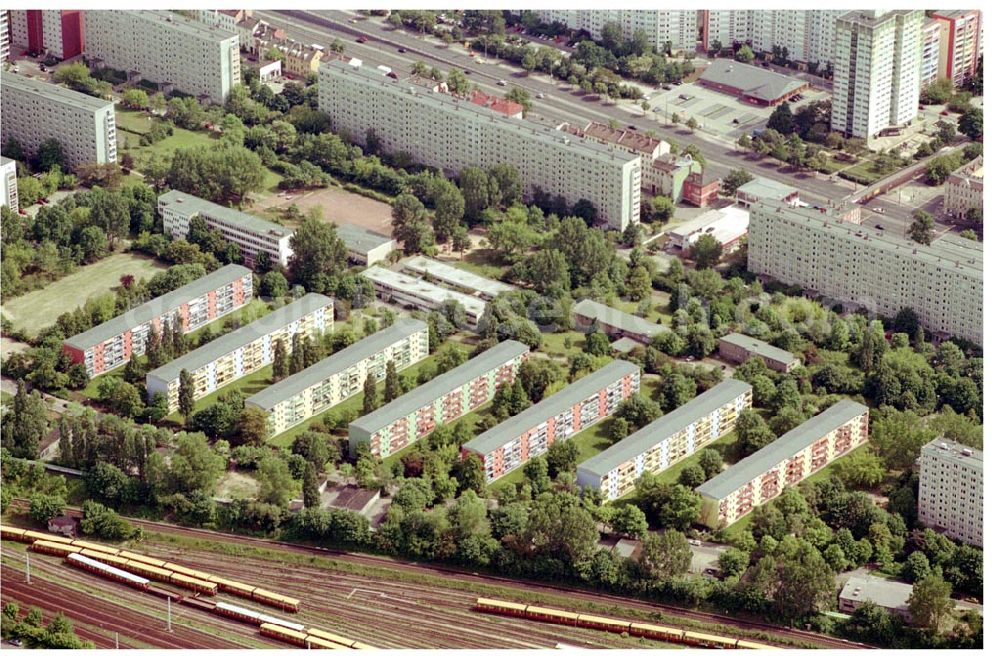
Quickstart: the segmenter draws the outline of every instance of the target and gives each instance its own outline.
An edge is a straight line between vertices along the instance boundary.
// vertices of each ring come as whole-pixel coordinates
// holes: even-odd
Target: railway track
[[[873,649],[867,645],[792,628],[784,627],[732,616],[694,610],[667,604],[657,604],[600,592],[585,592],[568,586],[507,578],[491,574],[470,573],[460,569],[434,564],[417,564],[364,553],[354,553],[321,547],[225,533],[146,520],[129,518],[132,523],[154,532],[182,535],[212,541],[245,545],[250,544],[263,548],[326,556],[348,563],[427,575],[436,575],[450,579],[474,583],[490,583],[524,591],[541,591],[562,595],[579,601],[611,603],[626,608],[651,612],[667,612],[678,617],[706,623],[722,625],[749,631],[759,631],[816,647],[847,649]],[[17,498],[12,503],[25,508],[28,504],[28,500]],[[70,515],[80,515],[80,509],[66,509]]]

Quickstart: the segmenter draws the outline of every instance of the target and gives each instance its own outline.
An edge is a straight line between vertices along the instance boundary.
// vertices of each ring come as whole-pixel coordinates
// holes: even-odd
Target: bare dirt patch
[[[323,189],[288,193],[283,195],[279,192],[265,196],[255,203],[254,210],[260,212],[276,209],[284,209],[294,204],[303,213],[318,205],[323,211],[323,219],[338,223],[348,223],[386,235],[391,235],[391,205],[333,186]],[[295,222],[282,220],[283,224],[295,228]]]

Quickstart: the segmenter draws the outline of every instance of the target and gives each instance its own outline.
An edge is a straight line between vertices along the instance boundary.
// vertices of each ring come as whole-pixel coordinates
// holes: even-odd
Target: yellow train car
[[[179,565],[167,561],[162,567],[189,577],[199,579],[205,581],[210,581],[211,575],[207,573],[192,569]]]
[[[175,572],[136,561],[132,560],[128,560],[121,566],[125,569],[131,572],[151,579],[169,583]]]
[[[67,544],[72,544],[74,540],[49,533],[45,533],[29,530],[25,530],[24,533],[25,540],[30,541],[40,540],[50,542]]]
[[[559,624],[575,626],[579,614],[555,609],[533,606],[527,606],[525,610],[525,617],[532,619]]]
[[[737,641],[736,649],[760,649],[773,650],[782,649],[775,646],[747,640],[742,638]]]
[[[30,549],[37,552],[64,557],[72,553],[79,553],[84,549],[70,545],[54,542],[36,540],[31,544]]]
[[[350,648],[313,636],[307,636],[306,640],[307,648],[312,649],[350,650]]]
[[[256,588],[253,586],[212,575],[208,580],[217,584],[220,591],[229,593],[251,599],[253,598],[253,593]]]
[[[85,548],[78,553],[86,557],[111,564],[121,568],[130,561],[125,558]]]
[[[356,641],[332,633],[321,629],[313,628],[306,629],[306,633],[314,637],[322,639],[340,646],[349,648],[353,646]]]
[[[118,555],[122,557],[149,565],[161,568],[165,568],[167,562],[159,559],[150,557],[137,553],[121,550]]]
[[[185,575],[180,573],[174,572],[170,577],[170,583],[209,595],[216,595],[218,587],[216,583]]]
[[[599,616],[594,616],[581,614],[577,616],[577,626],[619,633],[628,633],[630,625],[627,621],[618,620]]]
[[[278,607],[291,612],[299,612],[300,600],[282,595],[259,588],[255,588],[253,592],[253,599],[262,603]]]
[[[684,633],[683,630],[664,626],[639,623],[632,623],[629,630],[632,635],[666,642],[679,643],[683,642]]]
[[[5,540],[12,540],[24,542],[31,541],[25,535],[26,530],[5,525],[0,525],[0,539]]]
[[[737,640],[731,638],[688,631],[685,631],[684,642],[690,645],[720,649],[735,649],[737,645]]]
[[[120,549],[82,540],[73,540],[72,544],[81,548],[108,554],[109,555],[118,555]]]
[[[262,635],[277,639],[301,647],[305,647],[308,636],[306,633],[292,630],[278,625],[268,623],[260,624],[260,632]]]
[[[374,650],[379,648],[363,643],[359,641],[355,641],[352,645],[352,649],[359,650]]]
[[[487,598],[478,598],[476,604],[475,609],[479,611],[513,616],[518,617],[523,617],[528,606],[525,604],[516,603]]]

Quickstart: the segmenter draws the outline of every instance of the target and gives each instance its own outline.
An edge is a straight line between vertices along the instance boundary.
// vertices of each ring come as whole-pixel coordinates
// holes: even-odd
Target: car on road
[[[872,208],[873,212],[880,214],[884,214],[884,208],[880,207],[874,207],[876,208]]]
[[[875,228],[879,230],[883,230],[886,228],[881,224],[877,224],[876,223]]]
[[[653,110],[654,112],[658,113],[661,111],[661,107],[654,107]]]
[[[684,359],[688,362],[692,362],[695,360],[693,356],[689,356]]]
[[[399,53],[406,53],[406,49],[401,47],[397,49]]]
[[[947,110],[943,110],[940,114],[942,116],[949,116],[949,112]]]
[[[539,99],[545,99],[545,95],[542,93],[537,93],[536,98]]]
[[[504,80],[498,80],[496,84],[503,87],[507,86],[507,82]]]
[[[634,125],[628,125],[628,129],[633,131],[637,131],[637,127]]]
[[[356,40],[356,42],[364,44],[365,43],[367,43],[368,39],[366,36],[362,35],[363,36],[359,36]]]
[[[651,99],[650,95],[646,94],[642,94],[642,99],[648,101]]]
[[[700,547],[703,543],[699,540],[695,539],[689,539],[689,543],[690,545]]]

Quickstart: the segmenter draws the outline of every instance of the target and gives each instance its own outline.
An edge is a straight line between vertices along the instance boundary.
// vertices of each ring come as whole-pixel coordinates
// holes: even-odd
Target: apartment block
[[[556,128],[568,133],[594,143],[610,147],[628,156],[637,156],[641,159],[642,190],[653,191],[655,181],[654,162],[662,157],[670,155],[670,143],[636,131],[627,129],[617,129],[603,123],[591,122],[582,128],[568,123],[561,124]]]
[[[776,46],[787,50],[787,58],[798,63],[814,63],[823,69],[835,60],[836,40],[836,19],[845,12],[841,10],[750,10],[749,38],[756,50],[772,52]]]
[[[54,138],[60,142],[67,165],[72,168],[84,164],[117,162],[115,111],[113,103],[56,85],[4,71],[0,88],[0,145],[6,145],[10,139],[15,139],[27,153],[33,154],[44,141]]]
[[[658,50],[662,51],[669,46],[675,51],[695,52],[699,42],[698,20],[698,10],[650,10],[638,9],[590,10],[559,9],[561,10],[536,10],[536,14],[546,23],[558,21],[564,24],[571,30],[585,30],[596,40],[600,40],[602,30],[606,24],[617,23],[621,26],[626,39],[630,39],[638,30],[644,31],[651,44]]]
[[[921,79],[921,88],[933,83],[939,79],[939,61],[941,49],[941,23],[933,19],[926,19],[922,29]]]
[[[243,266],[227,265],[178,289],[153,299],[106,322],[65,340],[62,349],[74,362],[84,364],[90,377],[94,377],[126,364],[132,356],[145,354],[149,335],[154,331],[161,335],[165,326],[173,326],[175,331],[186,334],[241,308],[253,298],[252,273]]]
[[[402,371],[428,356],[428,330],[426,322],[405,318],[351,345],[297,373],[269,386],[246,400],[246,405],[258,407],[268,414],[268,431],[270,438],[277,435],[361,392],[369,374],[373,374],[379,382],[385,379],[387,363],[392,361],[397,371]]]
[[[752,337],[739,333],[731,333],[719,339],[718,344],[718,354],[724,359],[734,363],[741,364],[753,357],[760,357],[764,362],[766,367],[777,372],[786,373],[801,365],[799,359],[792,353],[771,345]]]
[[[6,206],[10,208],[12,212],[18,213],[20,206],[17,183],[17,165],[16,161],[6,157],[0,156],[0,182],[2,182],[2,199],[0,199],[0,206]]]
[[[487,278],[479,275],[421,255],[414,255],[401,260],[399,267],[402,272],[417,277],[441,284],[446,287],[468,293],[484,300],[491,300],[504,292],[515,291],[514,287],[500,281]]]
[[[865,405],[845,399],[786,433],[770,444],[725,470],[695,489],[702,497],[701,522],[712,528],[723,527],[734,523],[755,508],[780,495],[785,488],[793,486],[841,456],[853,450],[867,441],[869,409]]]
[[[631,222],[639,222],[641,159],[571,136],[543,124],[495,113],[489,108],[421,84],[418,80],[396,80],[355,60],[348,62],[333,59],[320,66],[319,109],[330,115],[336,131],[347,131],[357,140],[363,140],[369,130],[375,130],[386,153],[407,152],[416,162],[440,168],[451,176],[472,165],[487,169],[503,162],[514,166],[522,176],[526,197],[538,188],[554,196],[562,196],[572,205],[582,198],[594,203],[599,221],[621,231]]]
[[[10,30],[13,43],[40,54],[50,54],[60,59],[68,59],[82,54],[84,44],[83,10],[13,9],[10,12]]]
[[[377,458],[383,459],[427,436],[435,429],[471,412],[492,400],[498,387],[502,384],[513,382],[523,361],[528,358],[529,348],[520,342],[507,340],[492,347],[459,366],[435,378],[374,411],[357,419],[349,424],[349,441],[352,455],[356,455],[358,447],[366,448]]]
[[[981,156],[971,162],[958,169],[947,178],[945,188],[944,210],[946,214],[965,219],[970,209],[975,208],[983,211],[983,157]]]
[[[749,40],[751,35],[753,10],[746,9],[738,10],[713,10],[699,10],[699,25],[701,33],[702,48],[706,51],[712,50],[714,42],[718,42],[722,49],[732,48],[735,43],[743,43]]]
[[[932,17],[941,25],[941,36],[938,67],[939,76],[951,79],[957,89],[973,77],[977,71],[980,52],[981,26],[981,10],[949,10],[935,12]]]
[[[486,305],[485,301],[467,294],[442,287],[424,280],[385,269],[379,266],[371,266],[361,274],[372,281],[379,297],[387,302],[391,301],[426,312],[439,310],[447,301],[455,301],[465,309],[466,323],[471,328],[475,328],[484,314]]]
[[[10,33],[9,10],[0,10],[0,64],[7,62],[10,57]]]
[[[983,307],[983,244],[946,233],[927,246],[893,235],[879,233],[814,209],[792,207],[769,199],[752,206],[748,246],[748,267],[750,271],[790,284],[795,284],[853,308],[862,307],[872,314],[895,316],[903,307],[912,307],[929,333],[955,336],[982,345]]]
[[[385,261],[396,247],[396,241],[389,237],[378,234],[362,227],[350,224],[337,224],[337,235],[344,243],[348,251],[348,257],[349,261],[366,266],[370,266],[381,261]]]
[[[739,413],[752,406],[752,386],[739,380],[728,379],[644,427],[581,464],[577,468],[577,485],[601,490],[605,500],[614,500],[631,492],[640,476],[645,472],[657,474],[733,430]]]
[[[156,393],[166,393],[170,412],[178,409],[178,394],[181,370],[186,370],[192,375],[194,384],[194,399],[197,400],[227,385],[272,363],[274,346],[280,338],[290,350],[293,336],[297,333],[315,338],[333,330],[334,304],[330,298],[311,292],[296,301],[182,356],[146,374],[147,393],[151,396]]]
[[[295,232],[287,228],[235,209],[230,208],[172,189],[158,198],[158,208],[163,220],[164,231],[173,238],[186,238],[193,218],[201,215],[209,228],[218,230],[226,240],[240,246],[246,266],[254,266],[258,253],[266,251],[273,264],[286,268],[293,252],[289,243]]]
[[[583,299],[574,305],[573,311],[578,327],[583,330],[588,330],[592,327],[598,328],[604,332],[611,338],[627,337],[643,344],[649,344],[654,336],[670,330],[663,326],[589,299]]]
[[[907,124],[917,117],[922,64],[924,13],[919,10],[857,10],[843,15],[836,20],[836,52],[831,120],[832,129],[850,137],[872,138],[884,129]]]
[[[483,462],[487,484],[519,467],[529,459],[545,453],[556,440],[567,439],[581,432],[613,413],[619,404],[640,390],[640,369],[632,363],[616,360],[476,437],[462,447],[462,456],[477,455]]]
[[[922,447],[919,465],[918,519],[923,525],[941,531],[950,538],[983,548],[983,498],[984,472],[983,451],[964,447],[954,441],[939,437]]]
[[[235,31],[227,30],[167,11],[153,10],[95,10],[87,12],[85,24],[86,54],[105,66],[127,72],[131,79],[147,79],[169,90],[181,91],[218,104],[223,104],[231,88],[241,82],[239,38]]]

